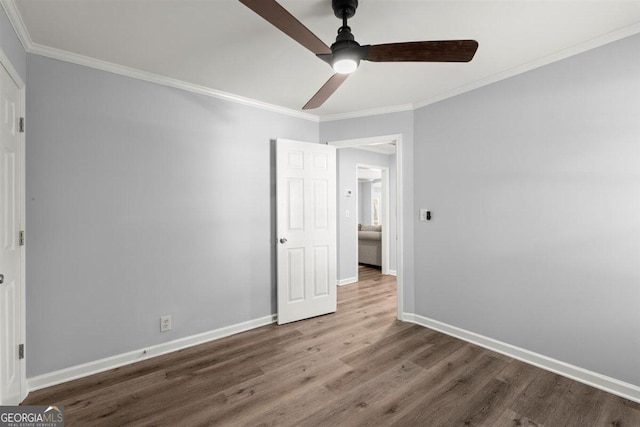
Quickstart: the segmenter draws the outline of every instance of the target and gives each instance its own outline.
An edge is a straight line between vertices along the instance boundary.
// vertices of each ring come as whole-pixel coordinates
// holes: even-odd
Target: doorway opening
[[[346,285],[357,282],[359,266],[358,258],[359,234],[362,230],[362,222],[371,221],[370,227],[380,230],[380,269],[384,275],[396,275],[397,291],[397,318],[401,320],[403,311],[402,230],[402,135],[397,134],[366,138],[327,142],[337,148],[337,219],[338,285]],[[360,169],[378,170],[380,174],[380,182],[376,184],[380,189],[377,205],[378,225],[374,224],[373,211],[375,195],[373,185],[377,178],[364,178],[362,182],[372,179],[371,200],[366,196],[359,201],[359,196],[369,192],[368,185],[360,186],[358,175]],[[371,203],[372,209],[370,218],[362,207],[362,203]],[[388,200],[385,204],[385,193]]]
[[[389,174],[389,162],[395,162],[395,158],[390,155],[381,158],[385,164],[372,165],[360,163],[356,164],[357,185],[356,190],[357,233],[356,252],[356,262],[358,266],[362,265],[379,268],[384,275],[395,274],[395,251],[391,250],[391,241],[396,240],[390,237],[395,235],[395,218],[391,219],[390,210],[391,203],[395,208],[395,187],[391,192]],[[396,155],[394,146],[391,154]],[[389,194],[393,192],[393,197]]]

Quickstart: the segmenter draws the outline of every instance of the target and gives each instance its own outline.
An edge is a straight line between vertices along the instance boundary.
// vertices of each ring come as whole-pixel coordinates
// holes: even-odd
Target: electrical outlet
[[[166,315],[168,316],[162,316],[160,319],[160,332],[164,332],[168,331],[172,329],[171,324],[171,315]]]

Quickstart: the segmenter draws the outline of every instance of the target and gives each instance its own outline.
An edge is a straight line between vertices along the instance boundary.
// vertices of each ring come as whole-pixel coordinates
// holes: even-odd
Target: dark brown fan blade
[[[478,42],[474,40],[448,40],[444,41],[427,41],[417,42],[395,43],[368,46],[368,56],[364,59],[375,62],[468,62],[473,58],[478,47]]]
[[[347,78],[350,74],[334,74],[316,93],[307,103],[303,108],[303,110],[319,108],[340,86]]]
[[[274,0],[241,0],[239,1],[249,8],[293,39],[315,54],[327,54],[331,53],[331,49],[313,33],[285,9],[278,3]]]

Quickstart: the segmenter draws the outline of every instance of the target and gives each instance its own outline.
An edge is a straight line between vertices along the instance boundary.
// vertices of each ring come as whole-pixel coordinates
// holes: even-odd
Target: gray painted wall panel
[[[358,224],[363,224],[370,225],[372,220],[371,215],[371,182],[358,182],[358,191],[357,195],[358,201]]]
[[[319,124],[33,55],[28,55],[27,205],[29,244],[27,255],[27,316],[28,376],[32,376],[276,313],[273,229],[272,139],[279,137],[317,142]],[[173,315],[173,331],[159,334],[159,316]]]
[[[640,36],[635,36],[457,97],[417,110],[415,114],[415,193],[415,208],[426,207],[434,211],[431,223],[415,223],[416,313],[640,386],[640,202],[640,58]]]

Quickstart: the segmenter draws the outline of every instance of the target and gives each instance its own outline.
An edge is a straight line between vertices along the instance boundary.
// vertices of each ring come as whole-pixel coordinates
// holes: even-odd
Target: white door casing
[[[312,143],[278,139],[276,143],[277,181],[277,279],[278,324],[286,323],[334,312],[337,306],[336,285],[337,275],[336,235],[336,147]]]
[[[392,143],[396,143],[396,238],[397,290],[397,318],[402,321],[404,317],[404,245],[403,241],[404,231],[404,217],[405,207],[403,179],[404,149],[403,138],[402,134],[395,134],[346,140],[328,141],[326,144],[340,148]],[[412,202],[408,201],[410,205],[408,210],[411,211]]]
[[[16,405],[26,396],[26,388],[24,359],[19,359],[19,346],[23,341],[24,313],[23,258],[24,254],[20,242],[20,232],[23,228],[24,181],[23,138],[19,128],[19,122],[23,109],[23,84],[16,80],[15,73],[4,53],[0,52],[0,276],[0,405]]]

